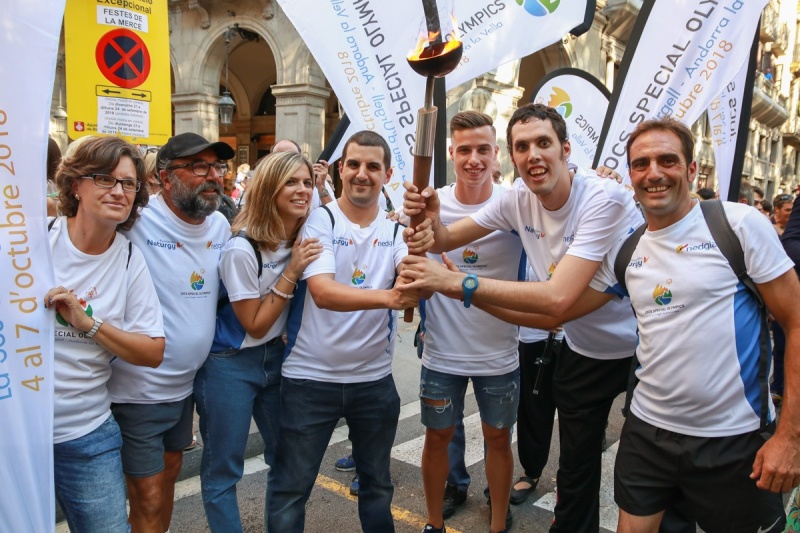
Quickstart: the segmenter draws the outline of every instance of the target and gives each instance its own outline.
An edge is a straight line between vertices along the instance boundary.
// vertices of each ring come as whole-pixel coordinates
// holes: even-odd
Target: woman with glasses
[[[204,446],[201,465],[202,498],[211,532],[242,532],[242,526],[236,494],[236,485],[243,475],[244,454],[252,416],[265,442],[265,461],[273,466],[279,419],[281,369],[285,345],[283,339],[290,301],[304,268],[319,256],[322,248],[317,239],[298,240],[300,229],[308,216],[314,183],[311,163],[299,154],[286,152],[268,156],[258,164],[248,190],[248,201],[232,223],[232,237],[223,248],[219,268],[223,298],[218,308],[215,336],[210,355],[196,375],[194,392]]]
[[[110,399],[106,386],[115,360],[119,358],[133,364],[155,367],[161,363],[165,345],[160,305],[142,254],[119,231],[131,228],[138,217],[138,208],[147,204],[148,194],[142,183],[145,177],[144,163],[136,148],[121,139],[110,137],[97,137],[87,141],[61,163],[57,175],[61,216],[49,224],[49,242],[53,259],[56,285],[45,294],[44,305],[54,311],[54,470],[56,496],[72,532],[130,532],[127,521],[125,486],[120,453],[122,442],[120,431],[110,411]]]

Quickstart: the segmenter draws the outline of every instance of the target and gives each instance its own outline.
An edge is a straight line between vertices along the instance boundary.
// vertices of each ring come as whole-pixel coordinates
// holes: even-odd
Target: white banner
[[[294,25],[323,71],[351,122],[353,131],[365,129],[376,131],[388,140],[392,154],[393,178],[387,189],[396,205],[402,205],[402,181],[413,181],[413,158],[411,154],[415,141],[417,111],[424,105],[425,78],[415,73],[405,58],[416,46],[424,19],[422,0],[394,2],[380,0],[277,0]],[[456,0],[454,4],[456,37],[463,42],[463,54],[460,64],[446,79],[447,86],[452,88],[514,59],[527,55],[555,42],[585,20],[588,0]]]
[[[0,530],[12,532],[54,532],[55,522],[55,505],[53,487],[53,340],[52,315],[42,306],[42,298],[53,282],[45,214],[45,171],[50,107],[61,23],[66,0],[43,0],[36,2],[14,0],[4,3],[0,48],[0,249],[0,270],[3,280],[0,302],[0,474],[5,489],[0,500]]]
[[[625,145],[632,130],[645,119],[670,116],[690,125],[696,121],[747,60],[760,14],[768,0],[645,0],[626,50],[601,137],[598,163],[614,169],[628,179]]]
[[[608,106],[609,90],[587,72],[571,68],[563,68],[549,73],[540,83],[533,93],[533,101],[555,108],[565,120],[571,148],[570,162],[582,168],[592,168],[603,122]]]
[[[746,84],[747,72],[750,62],[746,60],[742,67],[733,79],[712,102],[708,110],[709,125],[711,129],[718,189],[718,197],[723,200],[727,199],[732,177],[731,174],[742,114],[742,105]]]

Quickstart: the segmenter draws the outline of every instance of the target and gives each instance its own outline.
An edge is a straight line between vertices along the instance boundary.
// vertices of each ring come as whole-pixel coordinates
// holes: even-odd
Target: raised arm
[[[399,310],[415,306],[419,303],[417,293],[413,291],[401,291],[396,286],[387,290],[365,290],[349,287],[334,280],[334,274],[318,274],[307,279],[308,289],[317,306],[323,309],[335,311],[353,311],[385,308]]]

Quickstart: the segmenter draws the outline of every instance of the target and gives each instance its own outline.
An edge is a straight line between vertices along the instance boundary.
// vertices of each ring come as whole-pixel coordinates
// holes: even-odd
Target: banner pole
[[[761,20],[760,18],[756,29],[751,50],[743,94],[743,101],[741,107],[741,114],[734,153],[727,200],[733,202],[738,202],[743,169],[749,133],[749,123],[751,115],[751,109],[757,59]],[[719,175],[716,179],[719,183]]]

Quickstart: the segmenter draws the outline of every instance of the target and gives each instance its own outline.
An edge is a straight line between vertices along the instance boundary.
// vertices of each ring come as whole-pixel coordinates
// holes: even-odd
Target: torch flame
[[[435,43],[441,32],[421,32],[418,38],[415,48],[408,53],[407,58],[410,61],[417,61],[427,59],[434,56],[443,55],[457,48],[461,44],[458,38],[456,30],[457,24],[455,17],[451,14],[451,18],[454,28],[445,38],[444,47],[436,51],[431,45]]]

